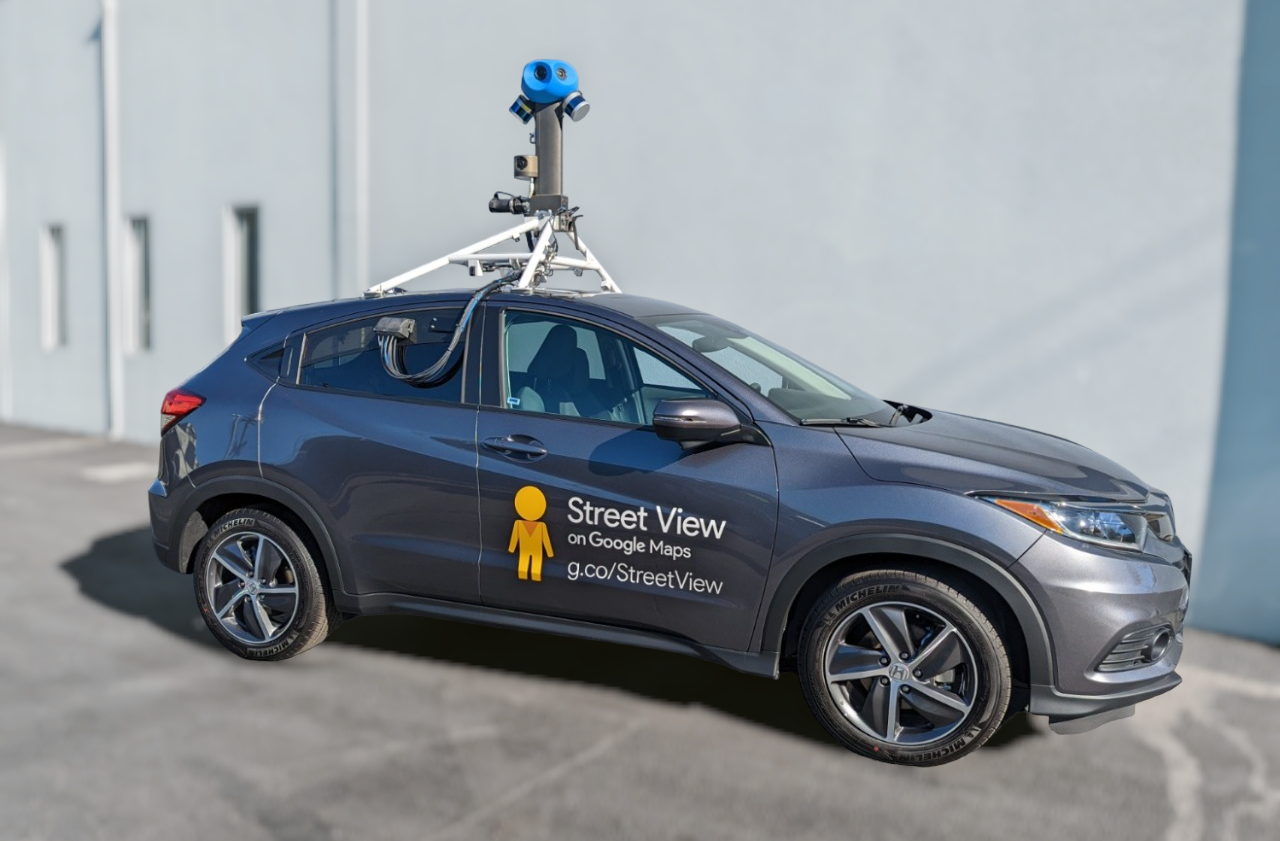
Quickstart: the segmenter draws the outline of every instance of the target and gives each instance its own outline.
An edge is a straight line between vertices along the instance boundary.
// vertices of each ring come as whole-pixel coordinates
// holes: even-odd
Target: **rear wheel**
[[[1004,644],[985,612],[965,592],[937,579],[907,570],[880,570],[856,574],[841,581],[813,608],[803,629],[798,667],[805,697],[819,722],[843,745],[862,755],[897,764],[936,765],[955,760],[981,746],[999,728],[1009,702],[1011,684],[1009,660]]]
[[[278,660],[290,658],[323,641],[339,621],[314,558],[301,537],[280,518],[258,509],[244,508],[231,511],[218,520],[204,539],[194,565],[193,575],[197,604],[212,634],[227,648],[245,659]]]

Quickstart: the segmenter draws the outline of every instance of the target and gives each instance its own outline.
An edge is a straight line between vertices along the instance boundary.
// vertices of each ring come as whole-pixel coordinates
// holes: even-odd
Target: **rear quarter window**
[[[462,401],[462,357],[443,382],[431,387],[415,386],[390,376],[382,363],[380,350],[374,328],[378,320],[389,313],[380,313],[376,316],[310,332],[306,337],[298,384],[305,387],[368,395],[458,403]],[[461,313],[461,307],[393,314],[417,321],[413,343],[404,345],[405,370],[412,372],[421,371],[433,365],[445,351]]]

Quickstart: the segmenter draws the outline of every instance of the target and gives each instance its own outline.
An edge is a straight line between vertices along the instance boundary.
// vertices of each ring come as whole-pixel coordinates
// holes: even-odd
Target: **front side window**
[[[503,400],[506,408],[519,411],[588,418],[638,425],[651,425],[654,407],[661,399],[710,396],[708,392],[676,368],[635,343],[611,331],[582,322],[534,313],[508,311],[503,321]]]
[[[858,418],[884,422],[893,414],[893,408],[883,401],[750,332],[717,318],[706,315],[653,316],[644,321],[683,343],[762,395],[785,412],[801,422]]]
[[[385,370],[374,327],[383,314],[316,331],[307,335],[300,372],[300,385],[338,391],[420,400],[462,402],[462,358],[443,382],[432,387],[419,387],[394,378]],[[395,314],[416,320],[413,343],[403,343],[405,371],[416,373],[433,365],[445,351],[461,312],[460,307]]]

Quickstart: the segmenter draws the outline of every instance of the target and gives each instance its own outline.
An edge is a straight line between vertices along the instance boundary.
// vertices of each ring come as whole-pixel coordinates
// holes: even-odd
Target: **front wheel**
[[[231,511],[214,524],[204,539],[195,560],[193,574],[197,604],[211,632],[227,649],[248,660],[281,660],[296,656],[324,639],[339,621],[312,553],[297,532],[277,516],[252,507]]]
[[[842,744],[857,753],[885,762],[924,766],[948,763],[980,747],[1000,726],[1009,702],[1011,687],[1010,666],[1005,646],[987,615],[964,592],[934,578],[906,570],[877,570],[847,576],[814,606],[803,628],[798,666],[805,698],[820,723]]]

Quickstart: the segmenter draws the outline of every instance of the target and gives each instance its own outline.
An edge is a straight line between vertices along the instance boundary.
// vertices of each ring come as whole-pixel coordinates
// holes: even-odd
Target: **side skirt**
[[[362,595],[338,594],[336,600],[340,611],[356,615],[420,615],[457,621],[623,644],[689,655],[720,664],[741,672],[777,679],[779,671],[779,654],[775,652],[748,652],[714,647],[649,631],[629,629],[584,621],[406,595],[377,593]]]

